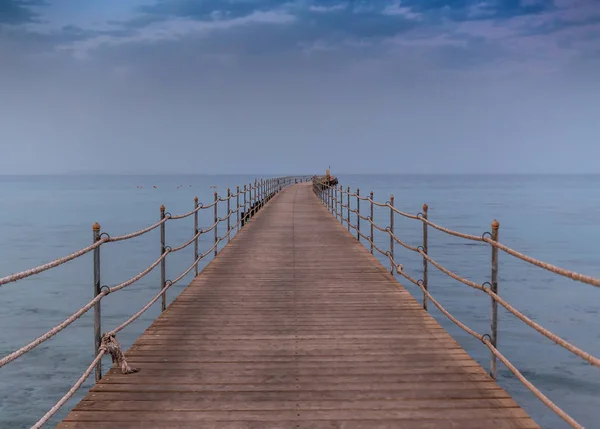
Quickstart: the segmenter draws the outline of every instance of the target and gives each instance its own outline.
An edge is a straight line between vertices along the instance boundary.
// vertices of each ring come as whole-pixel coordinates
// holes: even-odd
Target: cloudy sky
[[[329,165],[337,172],[426,173],[600,173],[600,0],[377,0],[369,1],[295,0],[0,0],[0,173],[288,173],[321,171]]]

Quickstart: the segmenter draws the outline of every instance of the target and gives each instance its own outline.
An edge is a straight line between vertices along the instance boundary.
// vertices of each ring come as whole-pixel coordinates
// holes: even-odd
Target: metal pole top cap
[[[92,226],[92,230],[95,231],[100,231],[101,227],[99,223],[97,222],[95,222]]]
[[[494,220],[491,225],[492,229],[498,229],[500,224],[498,220]]]

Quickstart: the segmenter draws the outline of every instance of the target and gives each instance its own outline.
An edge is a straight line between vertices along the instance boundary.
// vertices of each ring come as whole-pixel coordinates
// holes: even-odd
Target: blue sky
[[[405,0],[401,1],[267,0],[0,0],[0,172],[5,173],[240,173],[315,172],[331,166],[334,171],[368,173],[600,173],[600,0]]]

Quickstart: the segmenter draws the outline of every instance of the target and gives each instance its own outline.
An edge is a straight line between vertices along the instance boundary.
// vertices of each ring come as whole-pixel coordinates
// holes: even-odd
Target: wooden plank
[[[62,429],[91,428],[192,428],[229,429],[320,428],[361,429],[538,428],[524,410],[479,366],[362,245],[331,217],[312,192],[309,184],[292,186],[276,196],[259,212],[127,351],[127,360],[141,371],[127,376],[112,368],[58,427]]]

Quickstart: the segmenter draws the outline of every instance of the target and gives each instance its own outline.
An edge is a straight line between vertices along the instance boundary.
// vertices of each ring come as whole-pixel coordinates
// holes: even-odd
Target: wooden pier
[[[312,190],[312,183],[302,183],[286,188],[267,203],[126,352],[127,362],[141,372],[124,375],[113,367],[57,427],[63,429],[88,428],[187,428],[236,429],[315,428],[364,429],[481,428],[490,429],[539,427],[398,282],[324,207]]]

